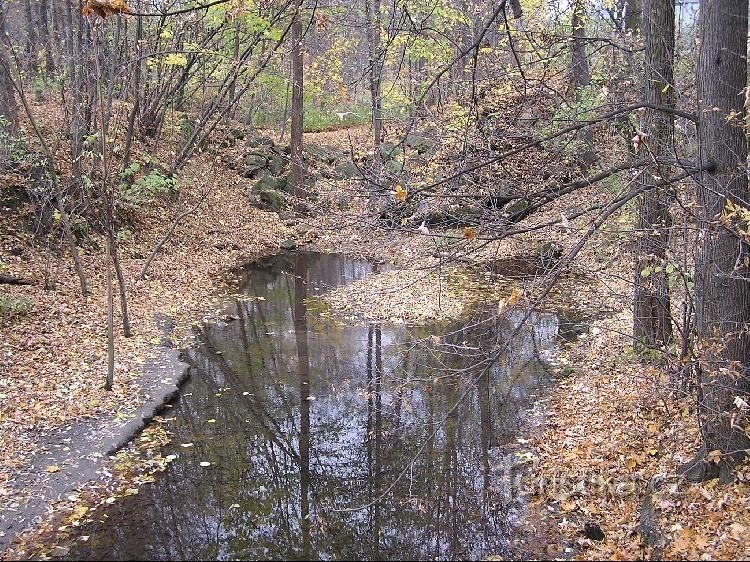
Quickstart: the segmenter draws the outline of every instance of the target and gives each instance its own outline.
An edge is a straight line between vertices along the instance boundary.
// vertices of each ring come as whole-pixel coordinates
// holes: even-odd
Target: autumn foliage
[[[132,11],[125,0],[86,0],[83,5],[82,10],[82,14],[85,16],[95,14],[103,18],[117,14],[130,14]]]

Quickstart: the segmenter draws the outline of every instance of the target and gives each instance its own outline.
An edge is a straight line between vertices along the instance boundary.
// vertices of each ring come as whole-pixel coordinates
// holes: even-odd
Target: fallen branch
[[[33,281],[26,279],[10,275],[4,275],[0,274],[0,284],[21,285],[33,285],[34,283]]]

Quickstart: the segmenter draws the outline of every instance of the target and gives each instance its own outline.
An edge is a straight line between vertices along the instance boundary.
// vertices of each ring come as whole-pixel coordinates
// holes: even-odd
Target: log
[[[0,284],[23,285],[34,285],[33,281],[26,279],[10,275],[6,275],[0,274]]]

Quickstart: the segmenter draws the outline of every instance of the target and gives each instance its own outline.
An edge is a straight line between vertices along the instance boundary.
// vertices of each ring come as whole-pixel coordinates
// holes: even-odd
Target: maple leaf
[[[125,0],[87,0],[82,8],[82,15],[85,17],[93,13],[105,19],[110,15],[121,14],[130,14],[132,11]]]
[[[476,230],[472,227],[466,227],[463,231],[464,237],[469,241],[473,241],[477,239],[477,235]]]
[[[407,196],[407,191],[404,187],[399,184],[399,186],[398,184],[393,192],[392,192],[396,201],[400,202],[404,202],[406,200]]]

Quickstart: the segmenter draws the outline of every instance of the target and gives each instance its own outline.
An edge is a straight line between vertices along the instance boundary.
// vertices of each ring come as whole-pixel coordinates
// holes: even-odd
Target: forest
[[[419,559],[734,560],[750,558],[750,195],[748,184],[748,0],[0,0],[0,560]]]

